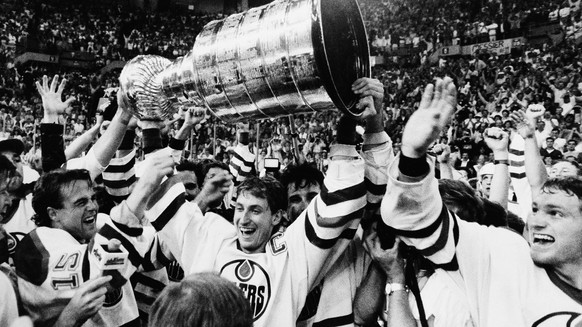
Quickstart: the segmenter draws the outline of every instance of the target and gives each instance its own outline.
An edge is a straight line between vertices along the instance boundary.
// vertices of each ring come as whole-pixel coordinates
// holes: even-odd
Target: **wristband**
[[[136,135],[134,130],[126,130],[124,137],[119,147],[117,148],[120,150],[130,150],[134,148],[134,143],[135,137]]]
[[[496,165],[500,164],[509,165],[509,160],[494,160],[494,164]]]
[[[428,173],[430,169],[430,167],[426,160],[426,155],[419,158],[411,158],[407,157],[401,153],[400,156],[400,160],[398,164],[399,169],[401,173],[407,176],[414,177],[419,177],[424,175]]]

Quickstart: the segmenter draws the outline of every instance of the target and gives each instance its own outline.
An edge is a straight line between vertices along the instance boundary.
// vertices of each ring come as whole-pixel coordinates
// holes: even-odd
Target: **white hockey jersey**
[[[291,226],[283,233],[275,234],[269,241],[265,253],[247,254],[239,249],[235,227],[221,217],[210,213],[205,216],[195,204],[184,201],[184,186],[177,183],[145,214],[158,231],[161,242],[167,245],[187,274],[212,271],[237,284],[248,298],[252,308],[256,327],[265,326],[294,326],[309,290],[320,277],[322,267],[339,239],[353,237],[366,204],[366,189],[364,185],[364,161],[353,147],[340,146],[335,154],[350,156],[354,160],[332,160],[321,192]]]
[[[108,239],[119,239],[129,255],[123,270],[117,270],[111,283],[115,282],[119,287],[114,291],[107,294],[105,304],[97,314],[83,324],[83,326],[139,326],[138,310],[132,287],[128,280],[140,265],[144,255],[154,243],[154,232],[144,233],[140,227],[123,225],[119,221],[114,223],[108,216],[99,213],[98,220],[99,231],[90,244],[81,244],[65,230],[46,227],[39,227],[30,233],[19,242],[15,256],[15,266],[18,277],[18,286],[24,307],[36,325],[52,325],[81,284],[102,274],[91,251],[95,243],[107,244]],[[117,216],[129,218],[128,221],[140,221],[134,216],[130,218],[127,216],[132,214],[123,203],[111,211]]]
[[[482,327],[525,326],[539,327],[554,326],[570,326],[575,319],[582,314],[582,292],[563,282],[552,272],[534,264],[531,258],[527,242],[519,235],[506,229],[483,226],[458,219],[442,204],[432,166],[428,175],[422,181],[414,183],[406,183],[397,180],[398,172],[398,159],[390,165],[387,192],[381,206],[383,222],[395,230],[406,243],[415,246],[421,253],[435,264],[448,270],[459,270],[462,276],[462,286],[466,294],[472,317],[477,325]]]

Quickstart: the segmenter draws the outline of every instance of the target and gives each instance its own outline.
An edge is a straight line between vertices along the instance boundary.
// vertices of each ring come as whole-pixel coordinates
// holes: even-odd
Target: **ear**
[[[275,226],[279,225],[284,217],[285,213],[285,211],[283,210],[278,210],[274,215],[273,213],[272,220],[272,225]]]
[[[47,207],[47,212],[49,217],[53,222],[58,220],[58,218],[57,209],[56,209],[52,207]]]

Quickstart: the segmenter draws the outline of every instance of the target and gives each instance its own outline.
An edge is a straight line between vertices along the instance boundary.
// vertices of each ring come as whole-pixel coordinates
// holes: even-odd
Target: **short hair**
[[[549,140],[553,141],[556,140],[552,137],[548,137],[547,136],[546,141],[551,141]]]
[[[186,277],[183,281],[167,286],[152,305],[149,320],[148,326],[152,327],[163,326],[186,327],[194,326],[205,327],[220,327],[224,326],[241,327],[253,327],[253,314],[249,303],[240,289],[233,283],[213,273],[198,273]]]
[[[200,167],[199,171],[195,172],[199,185],[203,185],[205,178],[211,168],[220,168],[226,171],[230,172],[229,166],[222,162],[212,159],[203,159],[197,162],[197,163]]]
[[[184,160],[176,166],[176,171],[180,172],[187,171],[192,172],[195,174],[199,184],[203,184],[203,180],[200,180],[201,176],[203,176],[202,164],[201,161],[198,161]]]
[[[567,178],[555,178],[549,179],[544,183],[542,187],[541,192],[551,194],[556,191],[561,191],[566,193],[570,195],[574,195],[580,200],[582,200],[582,182],[579,178],[569,177]],[[578,209],[582,211],[582,206]]]
[[[316,185],[323,186],[324,176],[322,172],[312,165],[306,163],[298,165],[291,165],[286,168],[283,173],[280,179],[281,182],[287,191],[288,185],[294,185],[297,189],[305,187],[311,185]]]
[[[252,176],[244,180],[237,188],[237,199],[243,192],[247,192],[256,197],[266,199],[270,209],[273,214],[281,210],[287,210],[287,193],[282,184],[277,180],[269,176],[262,178]]]
[[[43,226],[50,227],[52,222],[48,214],[47,209],[50,207],[60,209],[64,201],[62,193],[62,186],[67,185],[75,181],[85,181],[90,185],[92,185],[92,181],[89,172],[84,169],[76,169],[70,170],[58,169],[42,175],[36,184],[33,193],[32,204],[35,214],[32,219],[37,226]]]

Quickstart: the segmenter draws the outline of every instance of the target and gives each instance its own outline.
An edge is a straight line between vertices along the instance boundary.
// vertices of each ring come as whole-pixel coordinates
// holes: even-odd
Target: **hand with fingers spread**
[[[384,90],[384,86],[378,79],[364,78],[360,78],[352,84],[352,90],[356,95],[360,96],[360,100],[357,105],[357,108],[364,111],[360,118],[366,118],[374,115],[382,110],[383,110]]]
[[[436,85],[430,84],[425,88],[419,108],[412,114],[407,123],[402,134],[401,153],[407,157],[412,158],[419,158],[425,155],[428,148],[439,136],[441,132],[448,122],[456,107],[457,92],[456,87],[451,78],[448,77],[443,80],[438,78]]]
[[[107,283],[111,280],[111,276],[107,276],[103,277],[99,277],[88,281],[81,285],[60,315],[56,325],[59,326],[79,326],[92,317],[102,308],[107,290]]]
[[[486,144],[493,152],[496,158],[498,158],[497,154],[503,153],[507,153],[508,151],[509,136],[508,133],[499,128],[495,127],[491,127],[486,130],[484,134],[484,140]]]
[[[510,114],[510,118],[513,123],[514,128],[520,136],[525,139],[535,137],[535,127],[532,119],[528,118],[528,116],[522,110],[518,110]]]
[[[48,78],[45,74],[43,77],[42,86],[37,80],[36,85],[37,89],[42,99],[44,111],[43,123],[58,123],[59,116],[63,115],[70,107],[75,98],[70,96],[66,101],[62,102],[62,93],[66,84],[66,80],[64,77],[61,82],[57,87],[59,76],[55,74],[49,88],[48,83]]]

